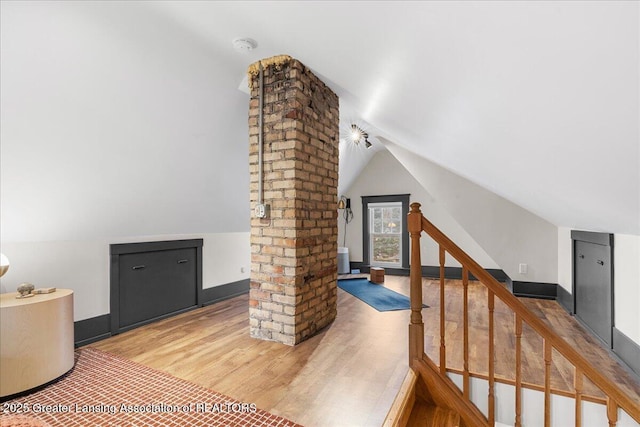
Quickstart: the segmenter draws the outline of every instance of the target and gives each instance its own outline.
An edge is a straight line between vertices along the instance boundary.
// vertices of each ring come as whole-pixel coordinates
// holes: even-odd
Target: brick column
[[[302,63],[286,55],[262,60],[264,85],[263,136],[263,203],[269,205],[269,216],[265,219],[257,218],[254,211],[258,198],[258,175],[259,91],[258,62],[249,68],[251,91],[249,118],[250,161],[251,238],[250,333],[252,337],[294,345],[308,338],[333,321],[337,312],[337,185],[338,177],[339,111],[338,97]]]

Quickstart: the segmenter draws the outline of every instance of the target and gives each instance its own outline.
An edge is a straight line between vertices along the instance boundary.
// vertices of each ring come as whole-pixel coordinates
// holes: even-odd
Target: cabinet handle
[[[143,265],[139,265],[137,266],[133,266],[132,269],[135,270],[143,269],[147,266]]]
[[[604,261],[600,260],[597,260],[597,264],[602,265],[604,265]]]
[[[582,253],[581,255],[580,253],[579,258],[584,259],[585,257]]]
[[[177,263],[180,264],[187,263],[188,261],[188,259],[181,259],[183,260],[178,260]]]

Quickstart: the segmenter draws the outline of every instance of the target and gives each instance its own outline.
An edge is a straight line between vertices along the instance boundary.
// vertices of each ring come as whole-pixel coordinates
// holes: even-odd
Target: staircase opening
[[[572,344],[570,337],[564,338],[495,279],[422,215],[419,203],[413,203],[408,218],[408,228],[411,238],[411,261],[410,284],[411,313],[409,327],[409,365],[414,374],[407,377],[404,395],[390,411],[386,425],[439,425],[433,422],[415,422],[416,414],[413,409],[433,419],[437,409],[442,425],[480,426],[513,425],[567,426],[636,425],[640,422],[640,406],[637,402],[636,385],[607,374],[606,368],[590,362],[584,349]],[[438,323],[439,336],[425,335],[422,307],[423,280],[420,265],[420,238],[423,231],[438,244],[440,268],[438,304],[434,306],[438,320],[429,314],[429,324]],[[456,259],[463,267],[461,285],[448,295],[444,271],[445,258],[447,254]],[[531,383],[523,361],[525,354],[542,373],[543,385]],[[474,287],[481,288],[482,304],[469,298],[470,274],[478,279]],[[452,313],[447,310],[449,298],[462,298],[462,313]],[[496,335],[509,330],[512,346],[498,348]],[[559,386],[555,381],[559,366],[568,371],[563,373],[572,380]],[[496,369],[498,359],[511,361],[508,373]],[[452,334],[462,335],[463,344],[452,347],[448,340]],[[485,364],[486,370],[477,370],[478,360]],[[461,369],[452,361],[462,357]],[[599,408],[596,416],[590,412],[594,405]],[[565,409],[559,416],[556,407]],[[537,399],[537,404],[531,404],[531,399]]]

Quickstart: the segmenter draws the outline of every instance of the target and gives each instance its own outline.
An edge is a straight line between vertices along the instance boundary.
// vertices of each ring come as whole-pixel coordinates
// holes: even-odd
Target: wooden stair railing
[[[411,239],[410,295],[411,303],[411,313],[409,329],[409,364],[419,375],[436,374],[444,381],[449,380],[446,375],[445,298],[445,254],[448,253],[462,265],[463,299],[463,362],[462,379],[463,389],[457,398],[469,401],[469,380],[472,375],[469,370],[469,325],[467,291],[469,273],[487,288],[488,297],[489,341],[488,374],[485,378],[488,382],[488,413],[486,417],[480,413],[482,420],[478,420],[477,413],[465,410],[465,404],[445,405],[452,409],[457,409],[467,425],[480,425],[493,426],[495,422],[495,403],[494,388],[496,379],[494,364],[495,357],[494,336],[494,306],[496,297],[512,310],[514,315],[516,363],[515,380],[511,382],[515,387],[515,415],[514,426],[522,426],[522,336],[523,324],[527,325],[541,336],[543,341],[544,383],[544,427],[551,426],[551,369],[553,348],[574,366],[574,394],[564,393],[575,399],[575,426],[581,427],[582,402],[587,398],[583,394],[583,378],[587,378],[604,393],[609,426],[614,427],[617,422],[618,407],[624,410],[631,418],[640,423],[640,405],[625,393],[613,382],[601,373],[570,345],[533,313],[507,289],[422,215],[419,203],[413,203],[408,218],[408,229]],[[440,282],[440,334],[439,367],[428,373],[429,366],[435,367],[424,351],[424,326],[422,318],[422,281],[420,241],[422,231],[426,232],[439,246]]]

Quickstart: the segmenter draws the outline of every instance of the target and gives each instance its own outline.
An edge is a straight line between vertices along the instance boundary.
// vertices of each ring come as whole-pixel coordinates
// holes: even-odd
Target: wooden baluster
[[[575,427],[581,427],[582,402],[583,386],[583,375],[581,371],[576,367],[574,367],[574,378],[575,400]]]
[[[493,291],[488,290],[489,325],[489,340],[488,377],[489,388],[488,393],[488,421],[491,426],[495,425],[495,399],[494,395],[495,381],[495,359],[494,336],[494,302],[495,300]]]
[[[518,312],[521,317],[523,323],[538,333],[549,347],[545,352],[547,377],[547,388],[550,389],[550,375],[552,352],[553,347],[574,366],[579,367],[582,376],[588,378],[608,396],[614,400],[617,407],[623,410],[636,421],[640,423],[640,406],[617,384],[589,362],[581,353],[579,349],[573,347],[559,336],[552,328],[530,311],[502,285],[496,281],[493,277],[426,218],[422,217],[421,228],[441,246],[440,250],[442,253],[442,247],[457,260],[468,269],[468,273],[478,278],[489,290],[493,290],[496,296],[513,310]],[[551,404],[550,391],[547,390],[546,403],[549,412]],[[550,421],[550,411],[547,417],[547,425]]]
[[[543,339],[544,354],[545,372],[545,380],[544,413],[544,427],[550,427],[551,407],[550,382],[551,371],[552,353],[552,346],[548,343],[546,339]]]
[[[422,317],[422,278],[420,244],[420,240],[422,229],[422,215],[419,203],[412,203],[407,225],[411,240],[410,288],[410,296],[411,318],[409,328],[409,365],[413,366],[413,360],[417,358],[421,359],[424,352],[424,325]]]
[[[516,313],[515,316],[515,335],[516,341],[515,345],[516,357],[515,390],[515,427],[521,427],[522,423],[521,417],[522,411],[522,345],[521,341],[523,328],[521,316]]]
[[[463,352],[464,350],[463,359],[463,396],[466,400],[470,398],[470,387],[469,358],[469,332],[468,328],[469,324],[468,301],[468,272],[467,268],[463,266],[462,270],[463,290]]]
[[[618,406],[616,402],[610,397],[607,397],[607,414],[609,425],[609,427],[615,427],[617,423],[618,417]]]
[[[445,262],[445,250],[441,244],[439,248],[440,282],[440,371],[442,375],[446,375],[446,354],[445,331],[445,313],[446,309],[445,304],[445,278],[444,276],[445,270],[444,266]]]

